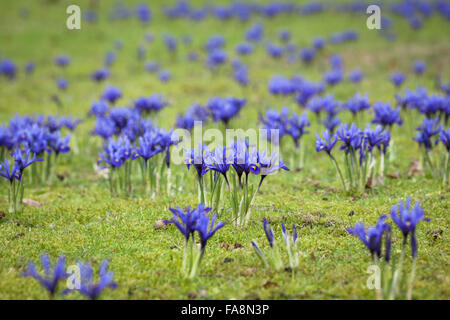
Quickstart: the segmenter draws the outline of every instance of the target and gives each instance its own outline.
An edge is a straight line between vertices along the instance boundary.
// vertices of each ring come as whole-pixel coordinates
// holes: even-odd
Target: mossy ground
[[[125,105],[138,96],[162,93],[171,102],[154,120],[163,127],[172,127],[177,113],[195,102],[205,103],[212,95],[246,97],[247,103],[240,117],[231,123],[234,128],[257,128],[258,112],[287,105],[298,111],[298,106],[287,99],[271,96],[267,89],[268,80],[273,74],[291,75],[300,74],[312,80],[319,80],[331,53],[341,53],[347,71],[359,66],[367,76],[360,85],[344,82],[326,91],[343,100],[358,92],[369,92],[371,101],[393,101],[397,90],[387,79],[394,69],[407,73],[406,87],[413,89],[418,83],[435,92],[434,76],[439,72],[449,81],[450,64],[449,23],[436,16],[426,21],[423,29],[414,32],[401,18],[394,19],[397,41],[389,42],[366,28],[364,17],[345,13],[326,13],[308,16],[279,16],[272,19],[254,18],[249,22],[207,20],[197,23],[181,20],[170,21],[161,15],[161,5],[151,1],[155,17],[148,27],[141,26],[136,20],[108,22],[106,14],[113,2],[101,1],[100,21],[96,24],[83,23],[80,31],[70,31],[65,28],[66,6],[78,2],[82,9],[88,7],[88,1],[2,1],[0,13],[0,55],[12,58],[22,67],[29,59],[36,62],[36,72],[27,78],[22,69],[16,81],[0,80],[0,122],[6,121],[16,113],[71,114],[85,119],[75,132],[80,152],[64,155],[56,173],[67,175],[63,181],[58,180],[49,185],[27,185],[25,197],[41,202],[43,207],[28,207],[12,221],[9,217],[0,219],[0,299],[46,299],[48,294],[34,280],[20,277],[29,261],[38,262],[41,254],[48,253],[53,260],[63,253],[69,265],[79,260],[91,261],[97,269],[102,259],[108,259],[120,288],[104,292],[104,299],[178,299],[195,298],[228,299],[373,299],[375,294],[365,286],[370,258],[362,244],[344,230],[359,221],[374,225],[380,214],[388,214],[392,205],[408,197],[420,201],[430,222],[418,226],[419,257],[413,299],[449,299],[449,189],[430,177],[408,175],[408,167],[412,160],[419,157],[419,150],[405,126],[394,128],[392,134],[398,155],[388,170],[400,176],[387,179],[385,185],[368,191],[365,196],[349,196],[343,192],[332,166],[325,154],[317,154],[314,149],[314,132],[321,130],[310,114],[312,126],[303,141],[307,146],[306,163],[303,171],[284,173],[269,177],[263,186],[252,210],[252,219],[246,230],[238,231],[230,224],[218,232],[208,245],[200,276],[191,281],[184,280],[179,272],[182,255],[183,238],[174,227],[154,231],[154,221],[171,217],[168,207],[196,205],[197,197],[194,186],[194,174],[182,166],[174,167],[173,171],[184,176],[185,189],[174,197],[161,196],[154,199],[111,198],[107,183],[93,168],[102,145],[100,139],[89,137],[94,121],[85,117],[91,102],[98,99],[105,85],[91,82],[89,74],[102,65],[106,50],[112,50],[114,39],[121,39],[124,45],[106,83],[119,86],[124,94],[118,105]],[[229,64],[216,75],[211,74],[201,62],[189,63],[186,58],[189,50],[180,43],[175,57],[168,54],[160,37],[166,31],[180,37],[188,33],[193,39],[192,46],[204,56],[201,47],[209,36],[220,33],[226,37],[226,48],[231,58],[235,44],[243,39],[244,30],[257,20],[264,22],[266,37],[275,39],[280,28],[291,29],[294,43],[307,47],[315,36],[325,36],[347,29],[356,29],[360,35],[358,42],[327,46],[311,66],[277,61],[268,57],[263,47],[258,47],[255,53],[243,60],[250,68],[250,86],[243,90],[231,78],[231,68]],[[300,268],[295,273],[266,271],[250,247],[253,238],[266,250],[267,246],[261,223],[263,217],[269,218],[277,236],[281,236],[280,223],[298,225],[301,256]],[[147,58],[158,62],[172,73],[173,80],[163,85],[156,76],[146,72],[141,61],[136,60],[137,45],[144,43],[143,36],[148,30],[156,34],[156,40],[148,45]],[[414,76],[409,69],[415,59],[423,59],[429,65],[426,74],[421,77]],[[68,54],[73,61],[66,70],[57,70],[52,59],[59,54]],[[0,211],[7,211],[7,185],[3,180],[0,185]],[[56,80],[60,74],[69,80],[69,89],[63,93],[57,93]],[[400,255],[401,234],[394,230],[393,255]],[[29,7],[29,18],[21,19],[17,14],[22,6]],[[220,243],[237,243],[244,247],[230,251]],[[64,104],[60,110],[50,98],[56,93]],[[372,118],[371,113],[365,113],[361,126]],[[352,120],[344,111],[340,119]],[[226,212],[220,219],[230,221]],[[76,292],[69,298],[82,298]]]

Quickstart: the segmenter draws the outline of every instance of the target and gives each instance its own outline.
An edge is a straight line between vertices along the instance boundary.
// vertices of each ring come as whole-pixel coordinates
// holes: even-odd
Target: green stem
[[[347,189],[345,181],[341,170],[337,162],[334,157],[330,155],[330,158],[336,169],[340,178],[342,184],[345,192],[347,192]]]
[[[417,258],[413,258],[412,270],[411,271],[408,287],[407,296],[407,300],[411,300],[412,297],[413,283],[415,275],[416,268],[416,264]]]

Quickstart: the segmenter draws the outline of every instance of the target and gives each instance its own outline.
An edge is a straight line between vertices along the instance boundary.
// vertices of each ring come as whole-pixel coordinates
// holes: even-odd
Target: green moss
[[[88,137],[94,121],[87,119],[76,131],[81,153],[64,155],[57,172],[69,176],[48,186],[27,185],[25,197],[44,203],[42,207],[28,207],[13,221],[0,217],[0,299],[46,299],[48,294],[34,281],[20,276],[29,261],[38,262],[41,254],[47,253],[54,259],[64,253],[70,266],[80,260],[92,262],[97,269],[102,259],[110,259],[119,289],[105,292],[104,299],[184,299],[190,297],[217,299],[245,298],[282,299],[373,299],[375,294],[365,287],[370,259],[362,245],[344,230],[360,220],[373,225],[380,214],[388,214],[392,205],[407,197],[420,201],[431,221],[418,227],[419,257],[414,294],[414,299],[448,299],[450,285],[447,271],[449,259],[448,233],[450,200],[449,189],[443,189],[437,181],[421,176],[407,177],[410,160],[418,157],[418,148],[404,128],[395,128],[392,133],[398,154],[389,171],[400,173],[400,179],[388,178],[384,187],[370,190],[365,197],[351,197],[343,193],[333,168],[324,154],[314,152],[314,134],[307,135],[304,140],[308,147],[305,169],[300,172],[284,173],[268,178],[257,197],[249,226],[244,231],[236,231],[230,223],[209,242],[202,266],[201,276],[191,281],[183,280],[178,271],[181,263],[183,238],[173,226],[154,231],[154,221],[170,217],[168,206],[196,204],[194,177],[184,166],[174,167],[174,173],[184,175],[185,190],[174,198],[160,197],[153,199],[119,199],[110,197],[107,184],[93,169],[101,143],[100,139]],[[308,46],[315,35],[328,36],[334,32],[352,28],[360,32],[360,40],[354,43],[327,46],[312,66],[294,65],[269,59],[262,47],[243,61],[250,66],[250,88],[242,89],[231,80],[231,66],[226,66],[219,76],[213,76],[200,64],[187,63],[188,49],[181,45],[175,61],[168,56],[161,40],[163,32],[168,31],[180,37],[187,33],[193,37],[193,48],[199,48],[210,35],[220,32],[227,38],[226,50],[231,52],[251,22],[221,22],[209,19],[202,22],[170,21],[158,15],[147,29],[132,20],[109,22],[104,11],[98,24],[92,25],[84,22],[80,31],[65,30],[65,7],[75,1],[55,1],[53,5],[43,1],[10,1],[2,4],[0,12],[0,39],[2,56],[13,58],[22,68],[28,60],[36,61],[36,73],[27,78],[21,70],[17,80],[10,82],[0,79],[0,107],[1,123],[17,113],[59,113],[85,117],[92,101],[97,100],[105,85],[93,83],[89,78],[90,72],[102,65],[106,51],[112,49],[114,39],[122,39],[124,46],[111,70],[112,77],[106,82],[119,86],[125,95],[119,104],[126,104],[137,96],[163,93],[172,104],[158,115],[156,121],[165,128],[173,125],[176,115],[194,102],[205,102],[210,96],[245,96],[248,102],[240,118],[233,121],[233,127],[257,127],[258,111],[288,105],[294,109],[299,108],[289,101],[270,95],[267,90],[268,79],[274,74],[300,74],[312,80],[319,80],[331,53],[341,53],[347,71],[361,66],[367,78],[359,85],[343,83],[330,90],[339,99],[346,99],[358,91],[370,93],[371,101],[393,101],[396,90],[387,79],[392,70],[404,70],[408,76],[407,87],[413,88],[419,83],[434,91],[435,73],[450,74],[450,47],[444,21],[436,16],[426,21],[423,30],[414,32],[400,18],[394,21],[399,40],[391,43],[365,28],[365,18],[346,14],[325,14],[287,19],[281,16],[264,20],[267,38],[274,38],[281,27],[291,30],[295,42],[300,46]],[[301,256],[300,269],[294,273],[265,271],[249,243],[255,238],[263,247],[267,246],[260,221],[270,217],[275,232],[280,235],[280,223],[298,225]],[[155,32],[156,40],[148,46],[147,58],[158,62],[173,73],[173,81],[162,85],[155,76],[146,72],[136,58],[136,50],[147,30]],[[68,91],[59,95],[64,105],[60,110],[50,99],[56,92],[56,79],[61,73],[52,63],[58,53],[72,56],[72,65],[62,72],[70,82]],[[419,58],[427,62],[428,70],[422,78],[416,77],[409,71],[413,61]],[[7,211],[7,186],[3,180],[0,184],[0,211]],[[26,20],[18,18],[18,10],[25,3],[31,14]],[[238,242],[244,247],[230,251],[219,244]],[[394,254],[399,254],[400,234],[395,230]],[[310,132],[323,130],[314,122]],[[83,10],[90,1],[77,1]],[[442,234],[433,237],[434,230],[443,230]],[[342,114],[342,120],[350,120],[350,115]],[[220,219],[230,222],[226,212]],[[365,114],[365,123],[371,119],[371,115]],[[69,298],[82,298],[74,292]]]

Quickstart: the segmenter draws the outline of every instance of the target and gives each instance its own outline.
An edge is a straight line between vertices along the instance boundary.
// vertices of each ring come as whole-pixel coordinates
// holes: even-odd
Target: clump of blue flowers
[[[41,263],[44,271],[43,275],[39,274],[34,263],[29,263],[27,270],[23,274],[24,277],[31,277],[35,279],[48,291],[50,298],[54,298],[56,293],[58,289],[59,282],[64,280],[69,276],[66,272],[66,262],[64,256],[59,257],[57,262],[52,269],[49,256],[46,254],[41,255]]]
[[[217,221],[217,217],[215,214],[211,217],[207,214],[212,210],[204,206],[201,202],[196,208],[192,208],[189,206],[185,209],[178,207],[169,209],[173,214],[173,219],[164,222],[174,224],[183,235],[185,239],[184,253],[181,268],[181,272],[183,277],[191,279],[198,275],[202,259],[204,255],[208,240],[220,229],[225,226],[224,222]],[[196,234],[198,236],[199,246],[196,242]]]
[[[421,155],[421,163],[423,168],[427,168],[431,176],[442,179],[443,184],[447,183],[448,178],[449,146],[449,133],[450,129],[444,130],[441,124],[439,126],[440,119],[437,117],[433,119],[424,118],[422,124],[416,129],[417,133],[415,138],[413,138],[419,145],[422,152]],[[441,151],[434,147],[440,143],[444,145],[444,153],[438,152]]]
[[[363,192],[368,184],[374,180],[375,166],[377,161],[375,151],[378,150],[379,158],[379,174],[382,179],[385,175],[386,169],[385,162],[386,154],[390,139],[390,133],[378,125],[374,130],[369,125],[364,131],[360,129],[353,123],[350,125],[346,123],[340,126],[336,134],[332,134],[327,130],[323,131],[321,138],[316,132],[316,152],[325,151],[328,155],[336,169],[341,181],[344,190],[354,192],[356,191]],[[345,177],[338,162],[332,154],[332,150],[339,140],[341,144],[340,150],[344,152]]]
[[[300,169],[303,168],[305,149],[304,144],[301,143],[303,135],[309,133],[306,129],[311,126],[306,113],[299,115],[294,112],[289,117],[290,111],[288,107],[283,107],[281,112],[271,109],[267,110],[265,118],[262,114],[258,115],[262,124],[262,129],[267,130],[267,140],[272,143],[279,144],[283,150],[286,150],[286,145],[284,137],[290,136],[294,144],[294,152],[291,157],[291,167],[295,167]]]
[[[424,211],[417,200],[413,208],[409,197],[405,202],[401,201],[392,207],[390,217],[402,234],[402,248],[400,257],[397,261],[391,257],[392,226],[386,222],[388,218],[384,215],[380,216],[376,226],[370,227],[367,230],[362,222],[358,223],[352,228],[346,229],[349,233],[358,237],[363,243],[371,254],[372,262],[378,270],[376,274],[375,285],[377,299],[388,299],[392,300],[401,296],[409,300],[412,298],[412,292],[415,275],[418,252],[418,248],[416,234],[416,228],[420,221],[430,221],[424,215]],[[404,272],[404,267],[406,250],[408,246],[408,238],[410,241],[412,265],[408,280]]]
[[[195,168],[198,184],[198,194],[199,202],[204,203],[212,208],[214,212],[219,212],[221,208],[220,204],[224,191],[224,184],[228,188],[229,200],[233,215],[233,220],[236,226],[243,227],[247,225],[250,217],[251,206],[257,193],[266,177],[282,169],[289,170],[285,165],[283,160],[275,153],[268,155],[266,151],[260,152],[255,146],[251,146],[248,140],[237,138],[230,147],[217,146],[214,150],[209,150],[207,146],[200,143],[198,147],[187,151],[185,163],[186,162],[188,168]],[[259,183],[252,183],[252,176],[259,176]]]

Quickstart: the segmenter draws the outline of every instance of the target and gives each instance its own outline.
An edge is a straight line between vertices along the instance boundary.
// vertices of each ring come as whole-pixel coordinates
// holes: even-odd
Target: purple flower
[[[0,75],[2,74],[7,78],[11,80],[14,79],[17,71],[17,68],[13,61],[9,59],[4,59],[0,61]]]
[[[269,243],[270,247],[274,248],[273,247],[274,243],[274,238],[273,231],[268,222],[266,219],[267,218],[264,218],[263,225],[264,230],[266,235],[266,237]]]
[[[373,106],[374,116],[372,123],[377,123],[381,125],[386,128],[386,127],[390,128],[393,124],[397,123],[398,125],[402,125],[402,121],[400,117],[400,108],[392,109],[389,103],[376,102]]]
[[[421,75],[425,72],[426,68],[426,65],[424,61],[418,60],[419,61],[415,61],[413,66],[413,70],[417,75]]]
[[[351,234],[357,236],[363,243],[372,255],[372,259],[374,259],[376,254],[377,258],[382,258],[382,245],[383,235],[386,235],[385,246],[386,247],[385,260],[389,262],[390,256],[391,232],[391,228],[389,224],[385,223],[386,216],[382,215],[379,219],[376,225],[368,228],[367,233],[363,222],[358,223],[352,228],[348,228],[347,231]]]
[[[109,85],[107,85],[102,95],[102,99],[104,99],[108,101],[113,104],[114,103],[120,98],[122,97],[122,93],[120,89],[116,87]]]
[[[268,86],[271,93],[275,95],[281,94],[282,95],[290,95],[295,93],[296,89],[292,81],[291,80],[284,77],[283,76],[275,75],[270,78]]]
[[[324,48],[325,43],[324,39],[321,37],[317,37],[313,39],[313,46],[316,50],[320,50]]]
[[[31,61],[26,64],[25,69],[26,74],[32,74],[34,72],[35,68],[35,63]]]
[[[344,103],[344,108],[350,111],[355,117],[357,113],[358,113],[364,110],[370,109],[371,106],[369,100],[367,93],[363,96],[358,92],[351,98]]]
[[[439,138],[436,142],[437,144],[438,140],[439,140],[444,146],[447,150],[447,152],[450,152],[450,129],[445,129],[447,130],[441,130],[441,132],[439,134]]]
[[[279,39],[284,42],[288,42],[290,40],[291,36],[291,34],[289,30],[281,30],[278,34]]]
[[[143,4],[139,4],[136,8],[136,14],[138,18],[141,22],[144,25],[148,24],[152,17],[151,10],[146,4],[142,3]]]
[[[237,116],[242,108],[246,105],[246,100],[232,97],[223,98],[219,97],[215,97],[210,99],[207,104],[207,107],[211,114],[214,122],[218,122],[220,121],[227,125],[231,119]]]
[[[159,66],[158,63],[152,61],[148,61],[145,65],[145,69],[149,72],[154,73],[152,72],[157,72],[159,70]]]
[[[221,49],[225,44],[225,38],[221,35],[212,35],[207,41],[205,45],[205,49],[210,52],[216,49]]]
[[[168,208],[173,214],[173,219],[164,221],[167,223],[173,223],[184,236],[187,243],[191,236],[193,237],[196,230],[196,225],[198,221],[200,215],[206,214],[211,211],[211,208],[206,208],[205,205],[200,203],[196,208],[192,208],[189,206],[184,210],[177,206],[177,208]]]
[[[197,172],[198,178],[201,179],[210,169],[207,165],[206,161],[205,161],[209,154],[209,151],[206,145],[202,145],[201,141],[197,149],[195,149],[187,150],[187,157],[185,160],[188,170],[189,170],[191,166],[194,166]]]
[[[247,86],[249,81],[248,72],[248,68],[245,66],[243,66],[236,69],[233,74],[234,80],[243,86]]]
[[[66,79],[61,77],[59,79],[58,77],[57,84],[58,88],[63,91],[67,89],[68,83]]]
[[[254,24],[246,31],[246,40],[249,41],[254,42],[258,42],[262,39],[264,30],[262,24],[258,23]]]
[[[98,70],[97,70],[92,73],[91,75],[91,79],[95,81],[100,82],[108,78],[110,74],[109,70],[105,68],[103,68]]]
[[[439,118],[431,119],[429,119],[425,118],[419,128],[415,129],[418,131],[417,136],[412,139],[416,141],[420,144],[418,145],[423,145],[424,147],[427,151],[431,151],[433,147],[433,144],[431,140],[433,136],[439,134],[442,129],[442,126],[439,126]]]
[[[307,64],[311,63],[312,61],[315,57],[315,49],[313,48],[303,48],[305,49],[301,49],[300,53],[300,57],[303,62]]]
[[[337,136],[335,135],[330,134],[330,132],[328,129],[322,132],[323,139],[316,132],[316,151],[319,152],[324,150],[329,154],[327,155],[331,155],[331,152],[337,141]]]
[[[161,82],[165,83],[171,80],[171,73],[169,71],[165,70],[162,70],[158,72],[158,77]]]
[[[167,48],[170,52],[174,52],[177,48],[177,42],[176,38],[169,34],[165,34],[163,38],[165,44]]]
[[[107,288],[115,289],[119,286],[113,280],[114,272],[108,272],[108,263],[105,259],[101,264],[99,270],[99,280],[96,284],[94,281],[92,267],[90,263],[79,262],[78,265],[80,272],[80,286],[78,290],[82,294],[92,300],[98,299],[103,291]]]
[[[342,70],[338,69],[333,69],[329,71],[323,76],[323,80],[330,85],[335,85],[340,82],[341,82],[343,78],[343,74]]]
[[[282,169],[286,171],[291,171],[283,164],[285,164],[284,160],[275,153],[274,154],[273,152],[271,156],[268,156],[266,151],[262,152],[264,153],[258,153],[258,161],[260,165],[260,171],[261,177],[260,186],[265,177],[267,176],[274,173],[280,171],[278,170]]]
[[[69,65],[70,63],[70,58],[68,56],[64,55],[59,55],[54,59],[54,63],[58,66],[63,68]]]
[[[402,85],[406,78],[403,73],[397,72],[393,72],[390,77],[390,79],[396,87],[398,87]]]
[[[225,51],[220,49],[215,49],[210,51],[207,60],[207,65],[211,67],[215,67],[219,65],[224,64],[227,60],[227,55]]]
[[[243,55],[247,55],[253,52],[253,48],[252,44],[247,42],[243,42],[243,43],[238,44],[235,49],[238,54]]]
[[[15,163],[16,168],[17,166],[18,176],[22,176],[23,172],[26,168],[32,164],[37,161],[42,161],[42,159],[37,159],[35,154],[34,153],[31,157],[31,152],[29,148],[27,147],[23,150],[22,150],[18,147],[17,146],[13,154],[10,154],[13,156]]]
[[[69,144],[71,136],[70,134],[67,135],[63,138],[61,138],[60,131],[57,131],[49,136],[49,145],[55,153],[57,156],[61,153],[68,153],[70,150]]]
[[[392,207],[391,212],[391,217],[402,233],[404,238],[403,244],[406,244],[408,235],[411,234],[411,246],[413,259],[417,257],[417,242],[415,232],[417,224],[422,220],[429,221],[429,219],[424,216],[424,210],[420,207],[420,203],[417,201],[413,209],[410,206],[410,198],[408,198],[405,203],[402,201]]]
[[[354,69],[354,70],[350,72],[348,76],[348,80],[354,83],[358,83],[362,80],[364,76],[363,72],[359,69]]]
[[[136,148],[136,153],[145,160],[144,164],[151,158],[155,155],[164,151],[164,149],[161,145],[161,136],[159,135],[157,130],[147,130],[145,134],[138,139],[140,147]]]
[[[0,163],[0,176],[4,177],[5,179],[9,180],[10,183],[12,183],[14,179],[18,180],[19,181],[21,180],[21,176],[19,168],[16,162],[13,164],[12,169],[9,161],[6,157],[2,163]]]
[[[53,297],[57,291],[58,283],[68,277],[65,267],[65,256],[60,256],[52,271],[51,263],[49,258],[47,254],[43,254],[41,257],[41,261],[44,271],[44,275],[42,276],[37,272],[36,267],[34,263],[29,263],[27,271],[22,274],[26,277],[31,277],[39,281],[39,283],[47,289],[51,297]]]
[[[353,122],[350,127],[347,123],[341,125],[337,131],[337,136],[340,141],[342,141],[341,150],[345,150],[346,153],[356,150],[360,149],[363,140],[361,131]]]
[[[284,48],[281,46],[271,43],[269,43],[266,48],[268,54],[273,58],[279,58],[283,55],[284,51]]]
[[[217,215],[215,215],[210,218],[206,213],[206,209],[200,211],[197,207],[198,216],[197,221],[194,227],[197,232],[199,233],[201,246],[201,252],[204,252],[207,242],[219,229],[225,226],[226,222],[217,222],[217,225],[215,225],[217,219]]]
[[[384,131],[384,129],[380,126],[378,126],[374,129],[371,128],[369,123],[363,133],[364,137],[364,141],[365,141],[369,151],[370,153],[376,147],[380,150],[382,150],[382,147],[385,145],[386,139],[390,140],[390,135],[389,133]]]

